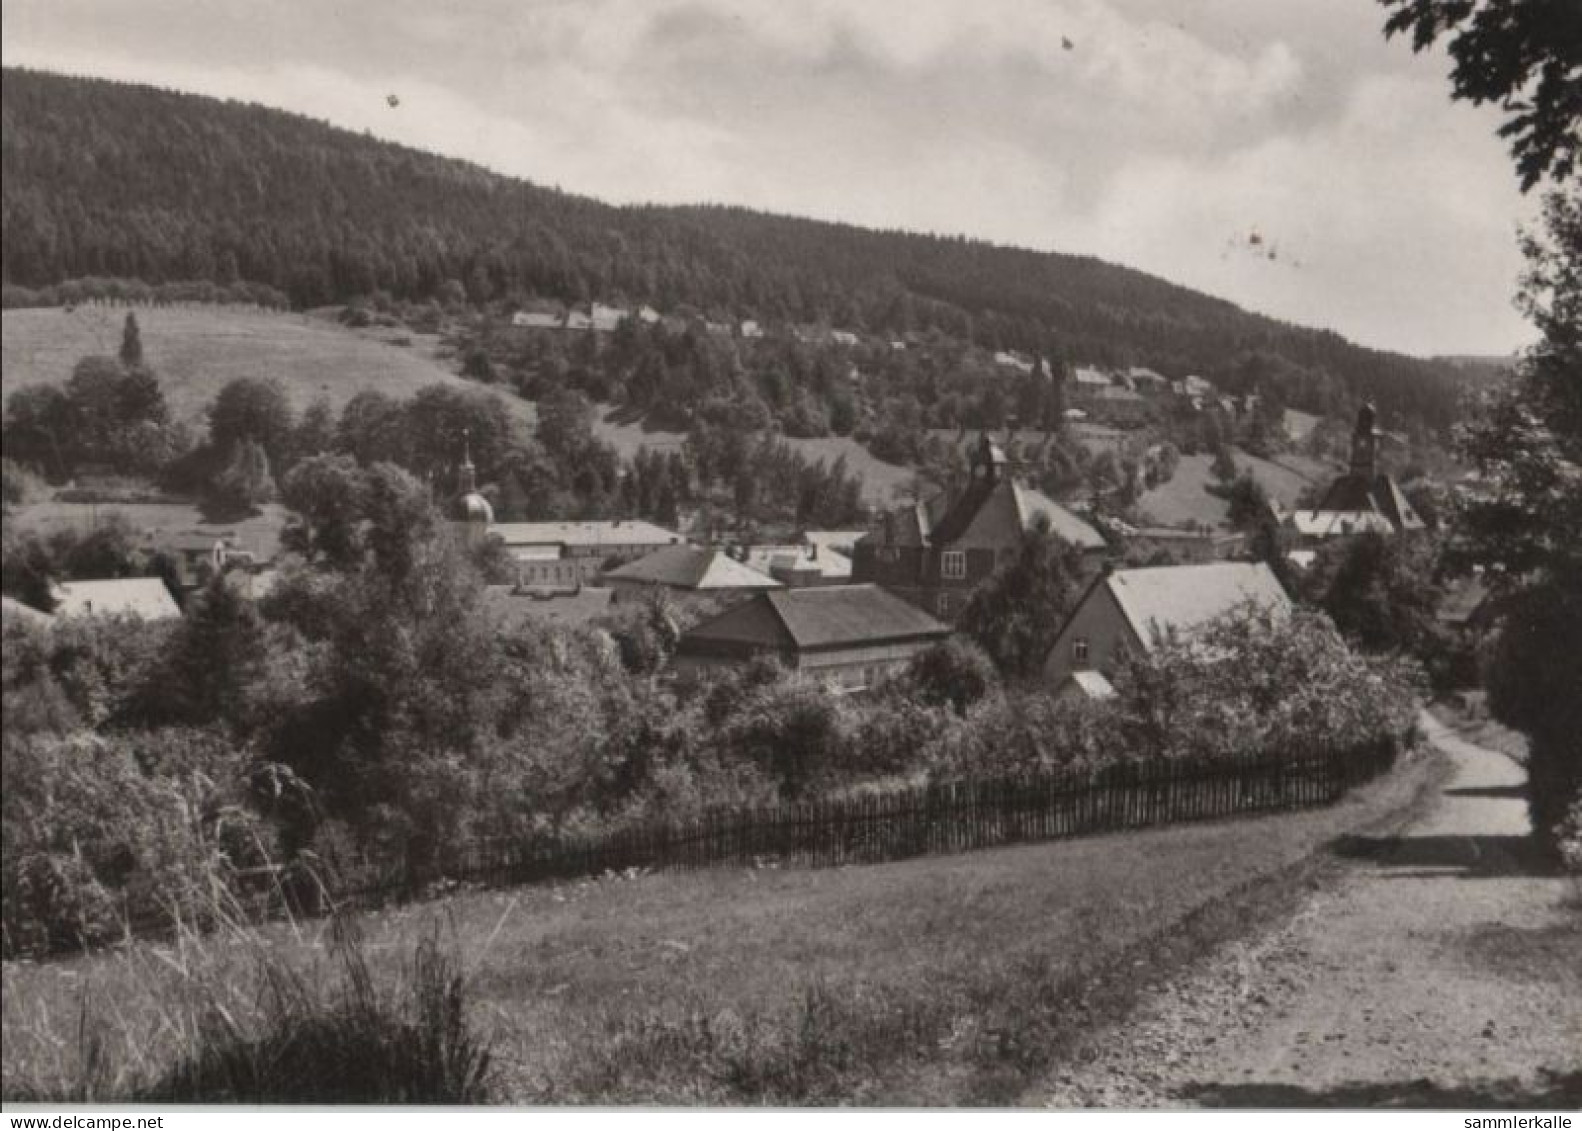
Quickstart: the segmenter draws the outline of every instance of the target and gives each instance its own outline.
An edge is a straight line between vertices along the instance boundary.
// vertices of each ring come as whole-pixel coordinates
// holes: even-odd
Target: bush
[[[3,882],[6,950],[16,953],[43,953],[95,944],[121,936],[127,918],[148,929],[176,922],[206,923],[217,899],[231,900],[240,871],[264,864],[272,854],[272,838],[243,805],[242,759],[218,734],[172,729],[131,736],[6,736],[4,743]]]
[[[912,659],[906,674],[919,699],[926,704],[936,706],[948,705],[958,714],[964,714],[967,708],[986,696],[999,683],[994,663],[982,649],[970,641],[952,637],[921,652]]]

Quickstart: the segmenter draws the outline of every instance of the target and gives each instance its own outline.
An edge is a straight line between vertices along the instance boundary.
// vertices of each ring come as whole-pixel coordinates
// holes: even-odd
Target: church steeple
[[[1372,481],[1377,472],[1377,432],[1375,427],[1376,411],[1372,403],[1365,403],[1358,412],[1357,422],[1353,433],[1350,471],[1353,476]]]
[[[464,442],[464,451],[463,460],[459,469],[460,480],[458,493],[465,496],[476,492],[475,469],[470,457],[470,430],[464,428],[463,432]]]
[[[486,498],[477,491],[475,468],[470,456],[470,434],[464,429],[464,454],[459,469],[459,490],[449,509],[451,521],[462,525],[469,543],[482,538],[494,521],[493,508]]]

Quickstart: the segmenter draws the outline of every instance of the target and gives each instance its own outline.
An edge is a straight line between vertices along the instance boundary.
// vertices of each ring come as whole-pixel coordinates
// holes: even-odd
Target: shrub
[[[272,837],[243,804],[242,759],[219,735],[203,731],[172,729],[131,735],[6,735],[4,742],[3,879],[6,950],[15,953],[44,953],[103,942],[121,936],[128,917],[141,927],[209,922],[215,901],[233,902],[238,874],[267,862],[273,852]]]
[[[998,683],[994,662],[982,649],[970,641],[952,637],[917,654],[908,666],[907,675],[918,696],[924,703],[934,706],[948,705],[959,715],[990,692]]]

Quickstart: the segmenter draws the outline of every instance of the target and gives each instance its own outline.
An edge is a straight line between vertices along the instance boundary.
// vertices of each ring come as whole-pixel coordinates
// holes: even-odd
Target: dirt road
[[[1352,838],[1333,849],[1346,863],[1341,879],[1315,895],[1295,917],[1261,936],[1235,943],[1145,999],[1123,1025],[1097,1038],[1079,1063],[1059,1069],[1032,1100],[1058,1107],[1234,1106],[1575,1107],[1582,1105],[1582,905],[1576,882],[1535,867],[1527,853],[1523,768],[1504,755],[1470,744],[1425,713],[1422,726],[1453,762],[1454,773],[1429,814],[1396,838]]]

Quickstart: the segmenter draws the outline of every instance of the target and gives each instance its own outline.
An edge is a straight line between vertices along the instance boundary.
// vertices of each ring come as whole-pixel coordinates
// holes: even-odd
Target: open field
[[[499,1099],[515,1102],[827,1102],[948,1104],[1013,1102],[1057,1059],[1072,1034],[1123,1014],[1131,994],[1168,972],[1168,964],[1210,947],[1302,889],[1290,873],[1335,838],[1410,808],[1436,765],[1416,757],[1327,810],[823,871],[770,868],[624,877],[549,887],[468,893],[364,916],[359,922],[380,978],[395,978],[411,945],[439,918],[455,934],[471,977],[476,1022],[495,1042]],[[71,961],[4,966],[2,1091],[7,1095],[67,1088],[81,1073],[77,1025],[84,1003],[103,1032],[105,1057],[156,1067],[170,1042],[166,1006],[201,967],[244,995],[255,950],[213,943],[206,955],[148,944]],[[304,967],[323,961],[328,927],[268,928],[269,951]]]
[[[1215,481],[1210,471],[1212,457],[1206,454],[1182,455],[1175,473],[1169,481],[1144,493],[1137,506],[1155,523],[1168,526],[1184,526],[1194,522],[1214,527],[1223,524],[1228,514],[1228,503],[1205,489]],[[1254,478],[1286,509],[1293,508],[1303,488],[1325,481],[1320,474],[1324,469],[1313,461],[1299,461],[1294,457],[1282,457],[1279,463],[1259,458],[1239,449],[1231,449],[1238,470],[1250,470]]]
[[[125,518],[134,529],[156,543],[164,542],[169,535],[195,534],[214,539],[231,538],[235,549],[249,551],[262,561],[273,560],[279,549],[280,534],[286,524],[287,512],[281,504],[264,504],[256,515],[233,522],[218,524],[204,521],[199,506],[191,503],[89,503],[46,500],[19,507],[14,513],[18,525],[47,535],[62,530],[71,530],[83,535],[116,514]]]
[[[477,388],[435,360],[432,340],[415,340],[411,346],[398,346],[372,332],[351,331],[324,317],[235,307],[196,306],[163,308],[136,307],[146,360],[159,376],[171,409],[178,419],[201,424],[206,408],[223,384],[240,377],[272,377],[280,380],[298,411],[323,395],[336,410],[360,390],[375,389],[403,398],[432,383]],[[65,383],[77,361],[87,355],[117,353],[127,308],[84,306],[68,311],[59,308],[7,310],[0,319],[0,382],[7,397],[15,389],[34,383]],[[505,394],[502,398],[527,420],[524,403]]]

